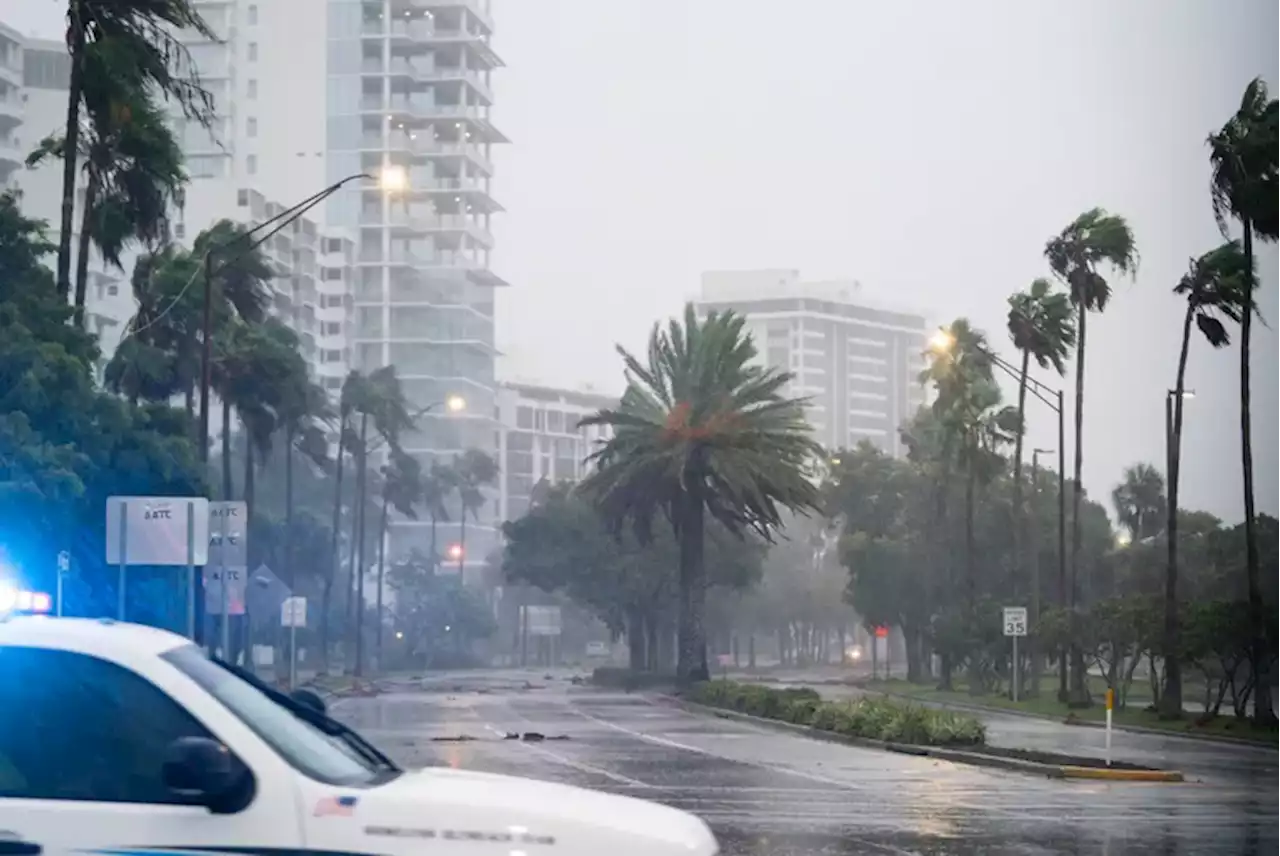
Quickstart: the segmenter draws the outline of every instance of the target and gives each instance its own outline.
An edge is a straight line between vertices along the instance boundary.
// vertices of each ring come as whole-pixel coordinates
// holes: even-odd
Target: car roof
[[[154,627],[105,619],[67,618],[38,615],[19,615],[0,619],[0,647],[9,646],[44,648],[82,653],[120,662],[135,661],[139,658],[153,657],[190,643],[185,637]]]

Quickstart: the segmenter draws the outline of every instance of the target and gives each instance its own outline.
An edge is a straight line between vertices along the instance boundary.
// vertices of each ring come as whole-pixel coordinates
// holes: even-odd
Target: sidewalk
[[[1129,732],[1117,729],[1112,731],[1112,759],[1161,768],[1181,770],[1191,779],[1258,787],[1260,792],[1274,795],[1279,767],[1276,748],[1211,742],[1190,737]],[[1067,725],[1055,720],[998,712],[979,712],[971,709],[964,711],[977,717],[987,728],[987,742],[996,747],[1019,748],[1099,758],[1105,758],[1105,730],[1100,728]],[[810,686],[824,698],[834,700],[854,698],[868,693],[860,688],[822,683],[809,684],[787,681],[787,685]],[[919,701],[924,706],[947,709],[949,705],[931,701]]]

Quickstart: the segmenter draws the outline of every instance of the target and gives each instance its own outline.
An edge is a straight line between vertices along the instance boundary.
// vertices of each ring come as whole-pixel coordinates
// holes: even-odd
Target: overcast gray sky
[[[495,0],[496,47],[508,66],[496,75],[495,123],[514,140],[499,153],[495,196],[509,209],[497,225],[496,270],[513,285],[499,299],[499,340],[507,373],[560,385],[621,389],[615,342],[639,348],[653,321],[679,311],[706,268],[798,267],[806,278],[856,278],[878,299],[924,310],[938,323],[964,315],[1004,346],[1005,297],[1045,273],[1044,241],[1084,209],[1098,205],[1130,218],[1143,258],[1136,280],[1117,280],[1113,304],[1089,325],[1084,478],[1091,495],[1105,500],[1126,465],[1145,460],[1163,468],[1163,395],[1173,382],[1182,307],[1169,292],[1189,260],[1221,241],[1210,211],[1205,136],[1231,114],[1247,81],[1260,73],[1276,89],[1278,20],[1275,0],[1077,0],[1071,4],[1001,0],[863,2],[852,0]],[[1183,502],[1235,521],[1241,518],[1237,349],[1214,353],[1195,342],[1187,382],[1198,393],[1185,418]],[[1270,327],[1254,328],[1255,469],[1259,510],[1277,512],[1277,266],[1274,246],[1261,253],[1262,309]],[[56,38],[61,28],[58,0],[7,3],[3,18],[24,30]],[[1029,414],[1034,445],[1055,446],[1053,415],[1038,407]]]

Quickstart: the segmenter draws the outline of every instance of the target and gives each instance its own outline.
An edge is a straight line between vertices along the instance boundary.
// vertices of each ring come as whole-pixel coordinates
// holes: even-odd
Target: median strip
[[[881,697],[864,697],[848,701],[824,701],[810,688],[779,689],[724,680],[699,683],[672,700],[684,709],[787,731],[807,737],[859,747],[1060,778],[1139,782],[1184,782],[1181,772],[1152,769],[1118,762],[1108,766],[1099,759],[987,746],[985,728],[976,717],[953,711],[934,709]]]

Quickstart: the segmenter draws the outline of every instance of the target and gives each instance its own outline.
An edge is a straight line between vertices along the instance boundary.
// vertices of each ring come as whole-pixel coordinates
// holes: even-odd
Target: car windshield
[[[164,658],[206,690],[255,732],[292,766],[309,777],[328,784],[350,786],[373,784],[380,782],[386,771],[362,758],[339,739],[327,735],[266,695],[253,685],[212,661],[194,644],[168,651]]]

